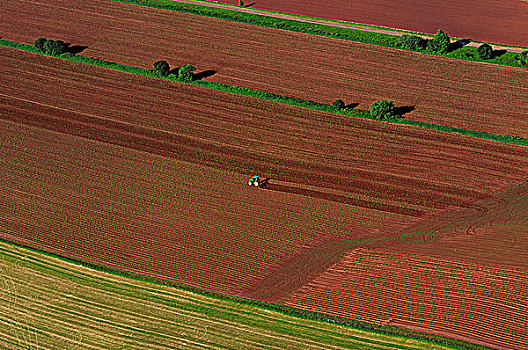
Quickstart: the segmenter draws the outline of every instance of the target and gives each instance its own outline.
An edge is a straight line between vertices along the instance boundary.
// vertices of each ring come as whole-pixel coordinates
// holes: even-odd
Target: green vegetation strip
[[[119,2],[173,11],[217,18],[235,22],[243,23],[291,31],[347,40],[393,48],[405,49],[399,42],[400,36],[381,33],[371,32],[349,28],[344,28],[327,25],[305,22],[290,19],[276,18],[264,15],[260,15],[197,4],[180,3],[176,1],[166,0],[112,0]],[[518,67],[528,67],[528,65],[523,66],[519,60],[519,54],[514,52],[507,52],[495,58],[484,60],[479,57],[476,47],[465,46],[461,48],[447,53],[439,53],[423,50],[410,50],[408,51],[423,52],[428,54],[470,61],[484,62],[507,66]],[[410,32],[405,32],[408,34],[414,34]]]
[[[152,70],[113,62],[91,57],[70,54],[66,53],[58,56],[51,56],[78,62],[140,75],[194,85],[213,90],[226,92],[241,95],[259,98],[275,102],[282,103],[314,110],[327,112],[354,117],[367,119],[380,120],[370,116],[369,111],[358,109],[337,109],[330,105],[312,101],[285,96],[257,90],[246,88],[215,82],[200,80],[189,82],[182,82],[174,75],[163,77],[156,73]],[[519,145],[528,146],[528,139],[516,136],[502,135],[487,133],[459,128],[438,124],[400,118],[381,119],[389,123],[415,126],[433,130],[460,134],[477,138]],[[4,46],[38,54],[43,54],[35,46],[8,40],[0,39],[0,46]]]
[[[425,335],[396,328],[334,318],[321,314],[214,293],[201,292],[187,287],[168,286],[160,281],[146,281],[133,274],[120,273],[14,244],[0,239],[0,294],[3,300],[2,308],[8,309],[7,317],[0,324],[0,337],[13,344],[27,348],[70,348],[74,345],[88,348],[94,344],[99,348],[119,349],[146,348],[153,343],[162,348],[172,348],[176,345],[185,345],[189,348],[199,347],[246,348],[262,349],[283,347],[286,343],[292,349],[348,348],[361,349],[489,349],[482,346],[443,337]],[[110,274],[102,274],[96,270]]]

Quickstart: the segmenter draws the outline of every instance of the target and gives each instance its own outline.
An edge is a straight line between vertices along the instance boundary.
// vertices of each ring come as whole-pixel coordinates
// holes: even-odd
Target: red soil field
[[[472,206],[476,199],[492,198],[493,192],[525,180],[528,161],[528,148],[421,129],[339,116],[246,97],[211,91],[183,84],[129,74],[0,47],[0,144],[0,175],[4,183],[0,195],[0,233],[3,238],[91,262],[213,290],[271,301],[299,302],[287,296],[307,284],[339,260],[351,248],[395,236],[407,228],[447,210]],[[445,328],[421,326],[424,331],[468,335],[461,328],[466,319],[458,314]],[[269,186],[261,190],[246,186],[247,176],[256,174],[271,178]],[[496,342],[516,345],[523,335],[509,337],[508,333]],[[488,341],[488,334],[472,322],[477,331],[476,340]],[[508,324],[517,327],[514,311],[508,311]],[[428,321],[427,315],[409,322]],[[491,334],[497,329],[494,323],[489,327]],[[312,309],[308,302],[303,308]]]
[[[511,45],[528,46],[528,38],[525,34],[528,30],[528,4],[522,0],[497,0],[483,1],[473,0],[461,2],[456,0],[432,0],[424,1],[408,0],[395,2],[390,0],[372,1],[365,0],[357,1],[338,1],[334,0],[318,1],[296,0],[290,1],[268,0],[246,1],[251,8],[298,14],[321,18],[341,20],[358,23],[368,24],[434,34],[439,28],[447,31],[452,37],[469,38],[473,40],[507,44]],[[235,0],[214,0],[217,2],[229,4],[239,4]]]
[[[324,313],[372,322],[394,325],[414,330],[465,340],[499,349],[525,349],[528,345],[528,330],[525,323],[528,318],[528,269],[500,267],[473,263],[451,258],[442,258],[358,248],[306,286],[282,301],[287,305]]]
[[[0,10],[8,14],[0,24],[3,38],[31,43],[40,36],[68,41],[75,45],[87,45],[82,54],[149,68],[155,60],[166,59],[173,68],[191,62],[201,71],[214,70],[218,72],[206,79],[327,103],[341,97],[347,103],[359,103],[358,108],[367,109],[374,100],[393,99],[399,107],[412,106],[415,110],[405,114],[406,118],[432,122],[491,133],[528,137],[528,106],[525,102],[528,91],[528,70],[442,58],[358,43],[236,23],[210,18],[98,0],[88,2],[79,0],[27,1],[0,2]]]
[[[0,122],[0,174],[2,181],[0,192],[0,237],[85,261],[237,295],[270,273],[283,260],[304,249],[332,239],[348,239],[376,232],[391,222],[402,222],[400,218],[380,212],[288,193],[257,190],[246,185],[247,176],[197,165],[148,153],[5,121]],[[374,222],[370,228],[361,223],[363,219]]]
[[[425,234],[424,239],[390,248],[394,250],[440,256],[445,256],[482,263],[490,263],[528,268],[528,201],[528,183],[524,182],[499,192],[484,200],[475,202],[472,207],[448,211],[409,227],[400,233],[411,234],[415,232],[421,232]]]

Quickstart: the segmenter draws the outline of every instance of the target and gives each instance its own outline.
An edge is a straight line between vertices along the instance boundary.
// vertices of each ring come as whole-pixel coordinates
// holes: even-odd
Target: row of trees
[[[371,117],[378,120],[387,119],[391,119],[401,117],[396,111],[394,102],[386,100],[375,101],[375,102],[371,104],[369,111]],[[345,102],[340,99],[336,99],[332,104],[333,107],[339,110],[342,110],[346,108]]]
[[[449,35],[440,28],[433,38],[429,40],[416,35],[403,35],[400,37],[398,42],[401,47],[406,49],[415,51],[424,50],[435,53],[440,53],[440,54],[448,52],[449,49],[450,39]]]
[[[425,50],[429,52],[442,54],[449,52],[451,39],[447,33],[440,29],[437,32],[432,39],[426,39],[416,35],[403,35],[399,38],[398,43],[401,47],[408,50],[417,51]],[[484,43],[477,48],[476,53],[481,60],[488,60],[495,57],[495,52],[493,48],[490,44]],[[521,66],[528,66],[528,51],[523,51],[517,56],[517,60]],[[473,55],[468,54],[470,58]]]
[[[193,73],[196,69],[195,67],[189,64],[187,64],[176,70],[177,74],[176,75],[178,80],[183,81],[189,82],[193,80]],[[161,76],[166,77],[172,74],[169,65],[165,60],[162,60],[154,62],[153,67],[153,71]]]

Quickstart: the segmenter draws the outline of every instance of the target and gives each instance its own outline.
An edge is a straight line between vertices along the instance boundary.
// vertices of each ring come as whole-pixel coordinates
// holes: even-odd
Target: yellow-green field
[[[97,271],[23,248],[0,242],[0,349],[7,349],[237,349],[443,349],[443,347],[415,340],[371,333],[337,325],[292,317],[258,307],[190,292],[175,288],[122,277]]]

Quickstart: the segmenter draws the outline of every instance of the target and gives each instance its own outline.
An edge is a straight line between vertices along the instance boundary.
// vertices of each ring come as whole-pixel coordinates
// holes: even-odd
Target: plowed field
[[[85,261],[219,291],[273,301],[299,289],[337,261],[351,247],[390,236],[442,210],[471,206],[476,198],[487,199],[493,191],[524,180],[528,163],[528,148],[420,129],[332,115],[250,98],[215,92],[192,86],[119,72],[4,48],[0,48],[0,179],[0,233],[3,237]],[[466,316],[454,315],[448,326],[422,329],[472,339],[461,330]],[[269,186],[263,189],[249,188],[245,180],[254,173],[271,178]],[[517,311],[508,311],[506,327],[518,327]],[[524,333],[499,339],[502,344],[518,344]],[[473,322],[468,329],[477,328],[477,338],[488,342],[488,334]],[[491,333],[500,327],[494,323],[488,326]],[[428,321],[427,315],[415,322]]]
[[[284,304],[334,315],[345,315],[351,318],[401,326],[411,329],[462,339],[468,339],[472,342],[503,349],[525,349],[528,345],[528,330],[525,323],[528,318],[528,270],[519,268],[506,268],[466,262],[462,260],[441,258],[368,249],[357,249],[312,282],[284,300]]]
[[[392,99],[401,107],[414,107],[415,111],[405,114],[407,118],[493,133],[528,137],[528,105],[525,98],[528,93],[528,70],[461,61],[316,36],[236,23],[210,18],[117,3],[109,1],[54,0],[49,2],[28,0],[0,2],[0,11],[11,14],[0,21],[0,30],[3,38],[32,43],[37,37],[59,38],[77,45],[88,46],[82,54],[149,68],[155,60],[166,59],[173,68],[191,62],[201,71],[214,70],[218,72],[207,79],[327,103],[341,97],[348,104],[359,104],[359,108],[367,109],[374,100]]]
[[[410,234],[420,232],[425,234],[426,239],[421,241],[392,248],[402,251],[458,258],[481,263],[491,263],[528,268],[528,183],[524,182],[494,194],[490,198],[475,202],[474,207],[448,211],[405,229],[404,232]]]
[[[474,40],[524,46],[528,46],[528,39],[525,34],[528,30],[528,4],[521,0],[492,0],[484,2],[476,0],[465,1],[449,0],[444,1],[432,0],[424,1],[408,0],[395,2],[390,0],[372,1],[363,0],[359,1],[346,0],[342,1],[331,0],[319,1],[297,0],[289,1],[269,0],[245,1],[251,8],[285,12],[322,18],[333,19],[362,23],[434,34],[439,29],[445,29],[452,37],[469,38]],[[217,0],[221,3],[236,4],[234,0]]]

